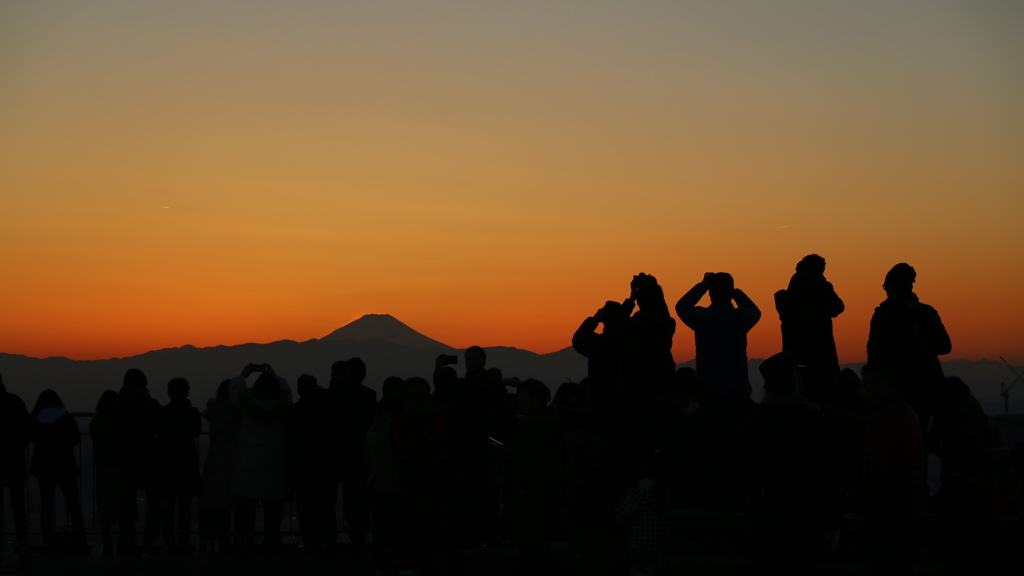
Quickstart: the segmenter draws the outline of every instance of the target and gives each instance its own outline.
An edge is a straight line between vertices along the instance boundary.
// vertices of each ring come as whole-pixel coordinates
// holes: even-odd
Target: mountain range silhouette
[[[190,398],[194,405],[201,406],[210,398],[221,380],[236,376],[248,362],[268,363],[292,384],[303,373],[313,374],[322,386],[328,385],[330,366],[334,361],[359,356],[368,366],[367,385],[376,390],[387,376],[431,376],[437,354],[458,354],[460,350],[424,335],[389,314],[367,314],[320,338],[301,342],[285,340],[262,344],[255,343],[199,348],[191,345],[152,351],[132,357],[77,361],[61,357],[39,358],[0,353],[0,372],[9,391],[18,394],[31,406],[42,389],[54,388],[72,411],[91,412],[103,390],[119,390],[125,370],[139,367],[148,376],[150,393],[162,403],[166,402],[166,384],[171,378],[183,377],[189,380],[192,390]],[[538,378],[554,389],[567,379],[578,381],[586,376],[586,360],[569,346],[553,353],[540,354],[511,347],[486,347],[488,364],[502,369],[505,377]],[[970,385],[974,394],[990,414],[1002,414],[1002,403],[998,395],[1000,381],[1010,381],[1009,371],[1000,362],[956,360],[942,363],[946,374],[959,376]],[[759,400],[761,379],[757,369],[762,359],[751,359],[748,364],[755,400]],[[1024,412],[1024,392],[1017,386],[1010,412]],[[565,338],[568,345],[574,326],[567,330]],[[844,364],[858,371],[862,363]],[[455,368],[461,374],[464,368],[460,362]],[[694,365],[692,360],[680,365]]]

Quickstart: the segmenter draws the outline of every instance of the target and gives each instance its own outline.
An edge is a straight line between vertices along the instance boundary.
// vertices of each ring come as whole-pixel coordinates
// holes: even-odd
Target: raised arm
[[[695,327],[690,323],[695,320],[695,315],[698,303],[708,291],[707,287],[704,281],[698,283],[679,299],[675,308],[677,315],[688,327],[693,328]]]
[[[733,292],[733,299],[736,303],[738,309],[744,312],[748,325],[748,329],[754,326],[759,320],[761,316],[761,312],[751,299],[741,290],[737,288]]]
[[[599,322],[596,316],[586,318],[574,334],[572,340],[572,344],[575,351],[585,357],[589,357],[593,351],[594,341],[597,336],[596,332]]]

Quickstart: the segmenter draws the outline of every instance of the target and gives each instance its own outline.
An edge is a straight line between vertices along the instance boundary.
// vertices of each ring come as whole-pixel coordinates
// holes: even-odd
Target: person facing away
[[[123,383],[118,393],[119,404],[116,413],[118,448],[118,470],[122,501],[121,511],[123,516],[119,522],[118,555],[133,557],[140,555],[136,543],[137,493],[142,490],[145,496],[145,544],[151,545],[156,536],[160,521],[156,494],[154,490],[154,469],[155,437],[160,414],[160,404],[150,396],[147,378],[141,370],[133,368],[127,370],[123,378]]]
[[[95,410],[96,414],[89,422],[89,434],[92,440],[93,460],[95,471],[95,491],[96,521],[100,524],[103,542],[102,547],[104,557],[113,555],[112,526],[122,518],[122,501],[118,468],[116,414],[119,407],[118,393],[109,389],[101,395]]]
[[[366,434],[373,422],[377,401],[377,392],[363,384],[367,373],[366,364],[358,356],[347,360],[348,379],[336,384],[332,378],[332,390],[337,388],[337,408],[336,417],[341,420],[341,470],[343,509],[348,526],[353,558],[360,560],[366,553],[366,540],[370,519],[367,485],[369,473],[365,460],[365,448]],[[334,545],[333,538],[329,545]]]
[[[200,500],[202,520],[204,536],[216,538],[221,552],[230,550],[231,513],[233,506],[232,480],[241,414],[230,402],[229,393],[230,380],[223,380],[216,389],[215,397],[208,400],[206,408],[201,414],[209,423],[209,443],[202,470],[203,489]]]
[[[83,513],[76,479],[80,473],[73,448],[80,443],[80,435],[76,422],[65,409],[62,401],[55,391],[48,389],[41,392],[32,411],[32,428],[31,437],[34,447],[29,472],[37,478],[39,485],[41,530],[47,555],[55,552],[55,541],[53,527],[55,515],[56,489],[60,487],[74,530],[74,542],[71,550],[63,551],[78,554],[88,554]]]
[[[883,286],[888,297],[876,308],[871,320],[867,348],[867,364],[887,373],[891,384],[899,394],[917,413],[924,434],[927,430],[933,408],[935,389],[939,387],[944,376],[938,356],[951,352],[951,341],[938,313],[933,307],[920,302],[913,290],[917,272],[909,264],[901,263],[894,266],[887,274]]]
[[[157,467],[160,472],[158,483],[163,502],[161,515],[164,544],[168,551],[183,554],[189,552],[193,499],[199,494],[202,484],[199,472],[199,461],[197,440],[202,428],[202,416],[188,399],[190,385],[185,378],[173,378],[167,384],[168,404],[162,407],[157,437],[159,450]],[[177,512],[177,532],[175,532],[175,512]]]
[[[28,520],[25,499],[25,488],[27,477],[26,454],[31,432],[32,421],[24,401],[15,394],[8,392],[0,375],[0,534],[4,533],[3,489],[7,490],[15,525],[15,533],[20,557],[23,561],[28,559],[30,555],[28,548]],[[6,539],[0,537],[0,552],[2,552]]]
[[[520,416],[515,434],[501,452],[508,476],[508,488],[505,494],[505,515],[518,548],[525,573],[540,574],[553,573],[553,561],[550,546],[551,531],[563,493],[565,481],[565,444],[561,424],[555,413],[548,408],[551,397],[550,389],[537,379],[527,379],[517,386],[517,405]]]
[[[827,438],[820,409],[802,396],[795,363],[791,355],[782,351],[761,363],[759,370],[764,380],[764,398],[744,423],[742,434],[745,461],[749,479],[747,516],[751,557],[760,568],[777,571],[809,565],[825,552],[825,495],[831,491],[827,489],[826,463],[831,459],[832,442]]]
[[[303,374],[297,379],[296,388],[299,398],[285,413],[283,422],[285,435],[289,488],[294,491],[295,504],[304,545],[303,550],[333,557],[336,535],[329,532],[334,528],[334,508],[330,505],[336,502],[337,483],[330,473],[333,467],[324,454],[321,444],[325,431],[318,415],[322,391],[313,375]]]
[[[864,437],[863,483],[861,501],[862,515],[865,521],[865,549],[869,568],[884,569],[889,573],[912,573],[914,564],[920,553],[923,539],[927,469],[924,439],[916,413],[901,397],[886,373],[868,363],[862,370],[861,395],[867,414]]]
[[[760,319],[761,313],[755,304],[740,290],[735,288],[732,276],[727,273],[710,273],[705,274],[703,279],[680,298],[676,305],[677,314],[684,324],[694,331],[696,348],[696,369],[707,398],[724,397],[738,397],[749,398],[752,391],[747,369],[746,334]],[[696,305],[706,293],[711,299],[710,306],[704,307]]]
[[[264,547],[271,551],[279,550],[282,543],[280,530],[287,494],[287,481],[283,416],[292,402],[291,390],[286,381],[275,374],[268,364],[247,364],[239,376],[232,379],[228,389],[230,401],[242,413],[233,469],[233,489],[236,500],[235,520],[238,543],[247,554],[255,549],[255,511],[258,506],[263,509]],[[252,387],[247,387],[246,378],[255,373],[260,373]]]
[[[802,366],[803,396],[814,402],[829,401],[839,367],[833,331],[832,320],[844,311],[844,304],[824,275],[826,261],[816,253],[805,257],[799,262],[787,288],[775,292],[775,305],[780,317],[783,346],[783,351],[789,353],[797,364]]]

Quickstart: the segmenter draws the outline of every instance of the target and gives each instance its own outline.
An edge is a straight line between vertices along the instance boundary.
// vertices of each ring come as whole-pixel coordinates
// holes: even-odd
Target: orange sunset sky
[[[848,310],[834,322],[841,362],[863,361],[869,321],[887,269],[903,260],[918,269],[917,294],[940,312],[954,343],[952,358],[1024,360],[1024,2],[861,1],[857,2],[530,2],[7,1],[0,4],[0,353],[90,359],[129,356],[157,348],[319,338],[367,312],[389,313],[426,335],[457,347],[507,345],[546,353],[568,346],[574,329],[607,299],[624,299],[633,273],[657,275],[671,305],[707,271],[729,271],[764,313],[750,336],[749,356],[764,357],[780,350],[779,322],[771,300],[803,255],[818,252]],[[693,335],[680,323],[674,343],[677,362],[693,358]]]

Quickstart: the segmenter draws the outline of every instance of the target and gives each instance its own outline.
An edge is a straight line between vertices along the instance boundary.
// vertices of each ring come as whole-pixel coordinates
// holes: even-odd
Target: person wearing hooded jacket
[[[34,448],[30,465],[30,473],[38,479],[40,494],[40,518],[45,550],[48,555],[56,550],[53,526],[55,511],[56,489],[60,487],[74,530],[74,542],[70,550],[62,551],[77,554],[87,554],[84,518],[76,479],[80,473],[73,448],[80,443],[80,434],[76,423],[66,410],[62,401],[55,391],[48,389],[41,392],[33,409],[31,438]]]

